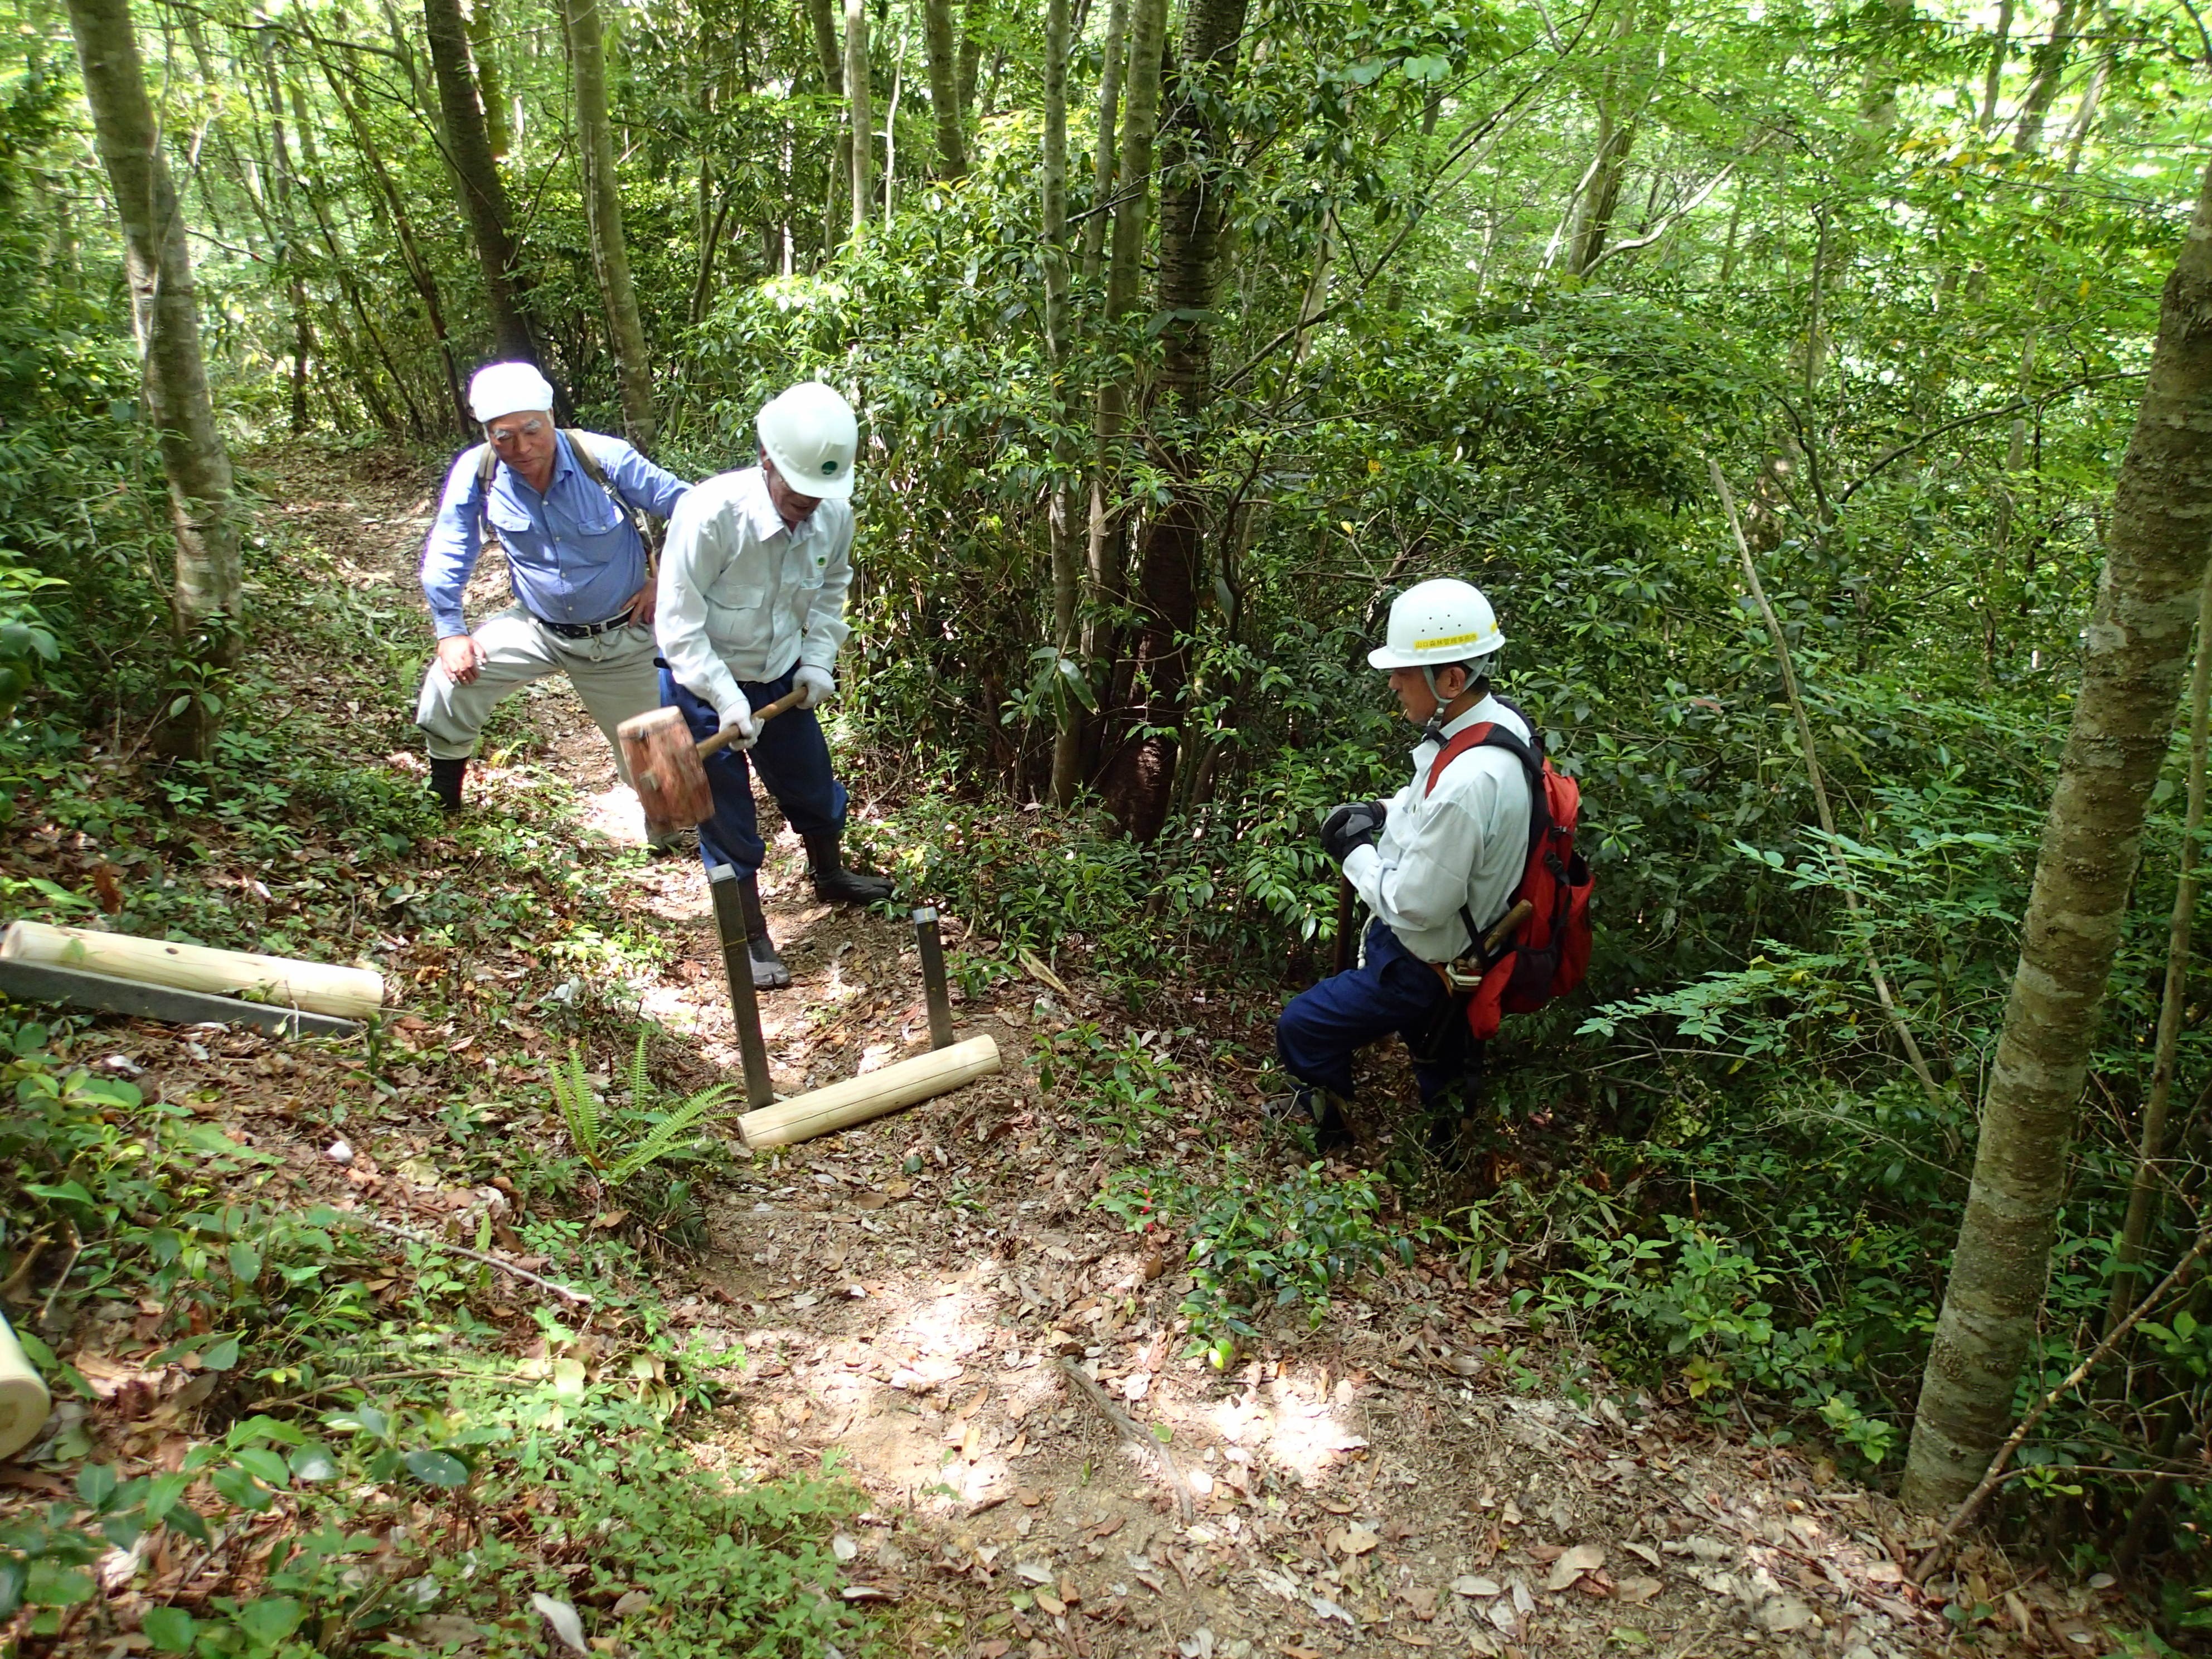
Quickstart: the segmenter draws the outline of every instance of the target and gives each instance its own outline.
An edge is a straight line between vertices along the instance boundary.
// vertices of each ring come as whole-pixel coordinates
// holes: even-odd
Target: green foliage
[[[565,1068],[556,1062],[548,1072],[548,1084],[578,1152],[611,1188],[619,1188],[651,1164],[684,1154],[698,1138],[698,1126],[738,1091],[739,1085],[725,1083],[696,1091],[672,1106],[664,1106],[646,1067],[647,1033],[640,1031],[627,1078],[628,1105],[610,1121],[574,1046]]]
[[[1236,1152],[1222,1152],[1216,1170],[1201,1178],[1174,1169],[1132,1169],[1116,1172],[1096,1202],[1135,1233],[1161,1228],[1185,1232],[1194,1287],[1182,1306],[1197,1340],[1218,1345],[1259,1334],[1257,1322],[1276,1310],[1303,1305],[1314,1326],[1328,1310],[1333,1287],[1413,1257],[1416,1237],[1391,1231],[1378,1219],[1385,1204],[1379,1178],[1369,1171],[1334,1174],[1318,1162],[1271,1179]]]

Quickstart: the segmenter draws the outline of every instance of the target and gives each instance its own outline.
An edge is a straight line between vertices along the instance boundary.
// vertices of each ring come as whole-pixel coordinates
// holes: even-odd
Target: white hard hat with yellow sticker
[[[1369,653],[1369,662],[1376,669],[1437,667],[1490,657],[1506,643],[1488,599],[1473,585],[1454,579],[1437,579],[1419,583],[1401,594],[1391,606],[1385,645]]]

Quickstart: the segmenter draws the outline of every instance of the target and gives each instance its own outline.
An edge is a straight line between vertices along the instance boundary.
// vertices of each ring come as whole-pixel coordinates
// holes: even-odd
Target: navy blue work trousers
[[[1277,1030],[1279,1059],[1285,1072],[1303,1084],[1324,1088],[1346,1100],[1352,1097],[1352,1058],[1358,1048],[1395,1032],[1407,1041],[1424,1106],[1437,1107],[1455,1085],[1472,1080],[1482,1055],[1433,966],[1411,955],[1389,927],[1377,920],[1368,929],[1363,963],[1320,981],[1291,1000],[1279,1018]],[[1462,1111],[1473,1103],[1463,1095]]]
[[[749,752],[726,746],[704,762],[714,805],[713,817],[699,826],[700,850],[708,869],[726,862],[743,878],[757,872],[766,851],[758,830],[750,774],[756,770],[793,829],[803,836],[842,830],[846,816],[848,793],[834,775],[826,744],[814,711],[793,708],[760,726],[758,740]],[[664,665],[659,675],[662,702],[681,712],[695,740],[704,740],[721,729],[716,710],[681,685]],[[796,665],[771,682],[738,684],[751,708],[761,709],[790,691]]]

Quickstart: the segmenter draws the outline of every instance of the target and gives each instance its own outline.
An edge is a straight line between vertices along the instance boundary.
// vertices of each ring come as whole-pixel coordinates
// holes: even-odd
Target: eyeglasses
[[[493,426],[489,428],[489,440],[495,445],[511,444],[520,438],[537,438],[546,431],[546,424],[543,420],[532,419],[516,426],[505,427]]]

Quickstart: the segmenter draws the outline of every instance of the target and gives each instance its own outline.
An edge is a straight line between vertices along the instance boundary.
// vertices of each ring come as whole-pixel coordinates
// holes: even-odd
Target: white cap
[[[486,423],[510,414],[552,410],[555,395],[550,383],[536,367],[527,362],[511,362],[489,364],[479,369],[471,379],[469,395],[471,410],[477,422]]]
[[[1369,653],[1370,665],[1378,669],[1442,666],[1488,658],[1505,644],[1487,598],[1471,585],[1451,578],[1422,581],[1399,596],[1391,607],[1385,645]]]
[[[832,388],[816,380],[790,387],[760,410],[756,428],[765,453],[789,488],[805,497],[844,500],[852,495],[858,434],[856,416],[845,398]]]

